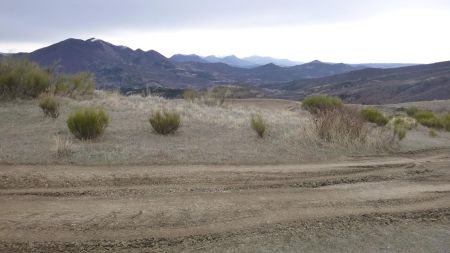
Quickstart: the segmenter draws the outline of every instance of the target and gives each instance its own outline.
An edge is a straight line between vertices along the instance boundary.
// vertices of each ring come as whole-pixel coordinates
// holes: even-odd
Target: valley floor
[[[241,166],[219,165],[189,166],[120,166],[28,165],[0,165],[0,252],[180,252],[430,252],[447,252],[450,247],[450,149],[433,149],[385,156],[349,158],[345,161],[290,165]]]

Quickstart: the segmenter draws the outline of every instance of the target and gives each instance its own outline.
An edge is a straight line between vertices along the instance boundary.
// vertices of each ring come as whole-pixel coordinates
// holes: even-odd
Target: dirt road
[[[383,157],[356,157],[341,161],[312,164],[273,166],[139,166],[87,167],[64,165],[27,165],[19,166],[0,165],[0,252],[102,252],[106,251],[121,252],[300,252],[448,252],[450,245],[450,150],[444,149]]]

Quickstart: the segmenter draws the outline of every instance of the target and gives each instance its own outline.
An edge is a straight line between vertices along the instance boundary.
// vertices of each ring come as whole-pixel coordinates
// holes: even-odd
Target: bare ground
[[[345,161],[292,165],[233,166],[225,165],[183,166],[119,166],[29,165],[0,165],[0,252],[177,252],[181,251],[190,252],[447,252],[450,247],[450,149],[435,149],[403,153],[390,156],[349,158]]]

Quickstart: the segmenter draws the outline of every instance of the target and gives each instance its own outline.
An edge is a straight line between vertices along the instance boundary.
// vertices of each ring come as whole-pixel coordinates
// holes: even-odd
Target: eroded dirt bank
[[[450,247],[450,150],[434,150],[384,157],[359,157],[346,161],[312,164],[273,166],[103,166],[82,166],[0,165],[0,252],[78,252],[82,251],[147,252],[199,251],[264,252],[325,252],[446,252]]]

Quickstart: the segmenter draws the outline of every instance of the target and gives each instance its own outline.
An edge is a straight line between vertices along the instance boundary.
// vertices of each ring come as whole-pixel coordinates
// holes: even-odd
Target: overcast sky
[[[176,53],[222,56],[232,54],[239,56],[262,55],[301,61],[310,61],[316,59],[324,61],[356,63],[383,62],[425,63],[450,60],[450,0],[270,0],[105,0],[0,0],[0,52],[32,51],[70,37],[84,39],[95,37],[112,43],[145,50],[154,49],[169,57]]]

